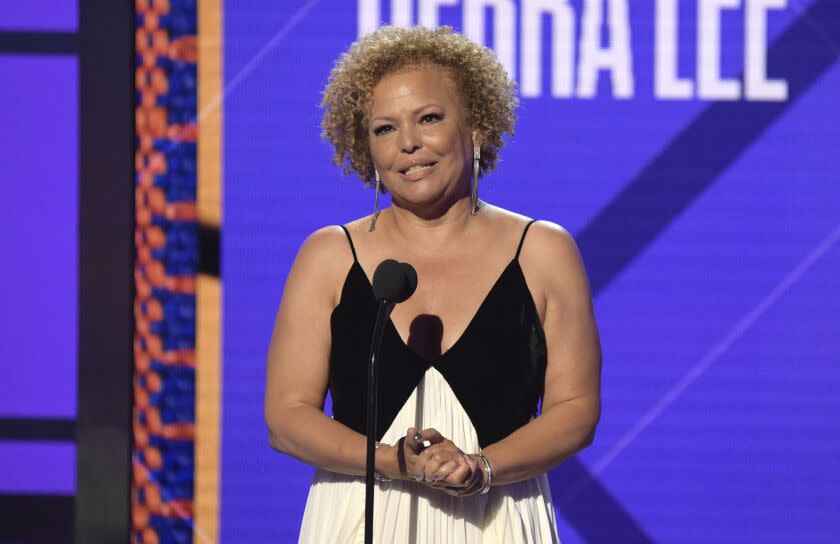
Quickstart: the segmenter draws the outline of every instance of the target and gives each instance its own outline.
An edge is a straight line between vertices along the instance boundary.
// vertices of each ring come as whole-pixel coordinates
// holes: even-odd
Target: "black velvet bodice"
[[[501,440],[526,423],[536,414],[543,389],[547,357],[545,337],[537,310],[519,264],[521,241],[516,256],[502,272],[460,338],[446,352],[432,360],[420,356],[405,344],[390,319],[386,323],[382,341],[378,397],[379,405],[376,438],[380,440],[428,369],[434,366],[446,380],[472,422],[482,448]],[[362,434],[366,433],[367,366],[371,340],[378,307],[369,281],[357,259],[353,248],[354,262],[347,274],[339,303],[331,314],[332,347],[330,356],[329,383],[335,419]]]

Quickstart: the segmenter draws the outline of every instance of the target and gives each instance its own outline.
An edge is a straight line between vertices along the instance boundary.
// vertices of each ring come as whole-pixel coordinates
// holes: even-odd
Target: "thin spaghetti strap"
[[[358,260],[355,248],[350,234],[348,230],[345,226],[341,225],[339,225],[344,231],[348,240],[350,247],[354,260],[354,262],[358,262]]]
[[[531,220],[525,227],[520,240],[516,253],[515,260],[518,260],[526,235],[528,231],[532,224],[538,220]]]

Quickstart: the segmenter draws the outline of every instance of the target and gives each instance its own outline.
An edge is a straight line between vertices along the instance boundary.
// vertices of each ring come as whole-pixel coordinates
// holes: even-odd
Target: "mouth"
[[[416,164],[398,171],[408,179],[415,180],[424,177],[437,163],[433,161],[432,162]]]

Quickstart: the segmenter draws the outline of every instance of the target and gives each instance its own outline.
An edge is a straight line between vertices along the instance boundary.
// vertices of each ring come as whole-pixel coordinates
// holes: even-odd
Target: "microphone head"
[[[418,278],[416,271],[413,266],[408,263],[399,263],[403,269],[405,278],[405,290],[403,293],[404,296],[394,302],[402,302],[411,297],[417,288]]]
[[[379,301],[398,303],[405,301],[414,293],[417,285],[417,274],[413,267],[406,263],[401,263],[392,259],[386,259],[377,266],[373,276],[372,285],[375,298]]]

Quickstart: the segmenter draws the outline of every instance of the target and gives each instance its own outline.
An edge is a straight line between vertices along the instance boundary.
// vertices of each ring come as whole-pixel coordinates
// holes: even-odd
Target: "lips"
[[[412,174],[419,172],[421,172],[429,167],[433,166],[437,164],[435,161],[430,161],[428,162],[420,162],[412,164],[400,170],[400,174],[408,174],[409,171],[412,171]]]
[[[432,162],[432,163],[419,164],[413,165],[405,169],[400,171],[403,179],[411,182],[415,182],[425,178],[432,172],[433,173],[437,163]]]

